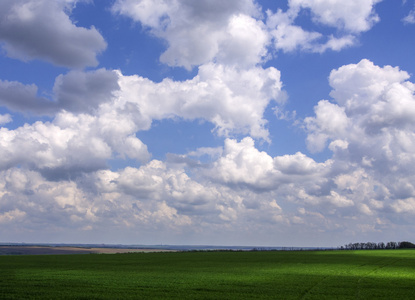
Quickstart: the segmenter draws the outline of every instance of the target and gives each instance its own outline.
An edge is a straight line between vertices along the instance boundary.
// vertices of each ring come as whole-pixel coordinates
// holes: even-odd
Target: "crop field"
[[[188,252],[154,253],[100,254],[54,255],[22,255],[0,256],[0,299],[413,299],[415,294],[415,250],[367,250],[365,251],[264,251],[242,252]]]

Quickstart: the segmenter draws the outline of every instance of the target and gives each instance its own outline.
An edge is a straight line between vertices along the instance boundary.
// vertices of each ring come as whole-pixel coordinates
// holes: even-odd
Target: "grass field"
[[[194,252],[107,254],[0,256],[0,299],[415,299],[415,250],[368,250],[366,251],[290,251],[248,252]]]

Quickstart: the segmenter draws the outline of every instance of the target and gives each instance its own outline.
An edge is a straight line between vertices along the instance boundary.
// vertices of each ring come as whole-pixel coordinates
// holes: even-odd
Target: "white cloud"
[[[195,1],[181,0],[169,1],[161,0],[156,2],[143,0],[139,1],[119,0],[114,3],[113,12],[125,15],[150,28],[152,33],[168,42],[168,48],[160,57],[161,62],[174,66],[183,66],[187,69],[216,60],[222,64],[237,64],[241,66],[253,66],[263,60],[266,54],[266,47],[269,41],[267,32],[262,23],[252,18],[260,14],[259,9],[252,0],[232,1],[207,0]],[[247,39],[251,42],[246,44]],[[240,47],[241,43],[245,46]]]
[[[313,51],[321,53],[325,52],[327,50],[339,51],[343,49],[351,46],[355,44],[356,42],[356,37],[353,35],[347,35],[337,38],[332,35],[331,34],[326,42],[326,43],[315,47]]]
[[[413,192],[412,179],[396,181],[376,180],[372,169],[366,169],[348,161],[348,168],[339,169],[340,157],[320,164],[302,153],[273,157],[256,149],[251,137],[238,141],[227,139],[219,157],[219,150],[211,151],[202,148],[198,153],[212,153],[214,159],[212,163],[203,167],[196,164],[188,172],[179,164],[169,164],[154,159],[138,168],[128,167],[114,172],[106,169],[85,173],[70,180],[51,181],[44,178],[40,173],[28,170],[24,165],[19,168],[13,167],[1,172],[0,196],[5,212],[17,212],[24,217],[24,222],[19,225],[22,232],[36,226],[44,227],[53,223],[55,231],[82,230],[86,228],[99,234],[100,230],[119,228],[120,232],[135,232],[134,237],[144,238],[147,233],[164,228],[175,238],[186,236],[191,232],[208,236],[216,232],[228,237],[237,232],[259,232],[265,236],[271,233],[281,236],[293,232],[333,231],[337,228],[347,229],[351,234],[363,227],[388,222],[388,209],[398,213],[412,213],[409,197]],[[404,192],[402,200],[395,201],[393,188]],[[11,215],[5,214],[3,220],[11,222]],[[344,149],[344,145],[337,141],[340,148]],[[353,224],[349,222],[349,218],[354,218]]]
[[[2,205],[8,213],[3,215],[4,221],[11,221],[15,219],[19,219],[19,226],[16,227],[17,231],[29,231],[36,230],[40,228],[47,228],[53,232],[55,229],[60,227],[69,229],[77,225],[78,221],[89,222],[94,221],[94,217],[91,211],[93,208],[93,203],[89,202],[85,192],[78,188],[76,182],[64,181],[48,181],[43,178],[36,172],[18,168],[12,168],[5,171],[1,171],[0,182],[0,186],[7,192],[0,196]]]
[[[318,104],[314,109],[316,117],[309,117],[304,120],[307,129],[313,133],[309,134],[307,138],[307,144],[310,151],[315,152],[322,151],[326,145],[326,142],[330,136],[341,136],[347,128],[349,122],[350,122],[343,108],[331,103],[326,100],[321,100]]]
[[[403,22],[409,24],[415,24],[415,10],[412,10],[404,19],[403,17]]]
[[[314,46],[313,46],[322,36],[322,34],[315,32],[311,32],[303,30],[300,26],[293,25],[294,19],[289,12],[285,13],[279,10],[275,13],[270,12],[272,11],[267,11],[267,25],[270,29],[270,33],[274,40],[274,45],[276,49],[280,49],[285,52],[289,52],[295,50],[299,48],[302,50],[312,50]]]
[[[315,174],[317,173],[326,167],[326,165],[317,163],[311,158],[308,157],[300,152],[295,153],[297,154],[291,155],[287,155],[279,156],[274,158],[274,167],[279,171],[287,175],[302,175],[304,176],[310,174]]]
[[[211,171],[211,175],[216,177],[225,183],[236,184],[247,184],[256,187],[261,188],[269,187],[272,183],[274,175],[273,162],[272,158],[267,153],[258,151],[254,146],[254,141],[250,138],[246,138],[238,143],[237,141],[228,139],[225,142],[224,150],[222,156],[214,163]]]
[[[246,70],[211,63],[200,66],[198,74],[193,79],[181,82],[165,79],[159,83],[155,83],[149,80],[135,75],[131,76],[124,76],[120,74],[119,84],[121,88],[119,95],[119,102],[135,104],[140,114],[142,122],[142,129],[148,129],[153,119],[161,120],[166,118],[179,117],[189,120],[204,119],[214,124],[219,135],[225,136],[236,133],[248,134],[256,138],[268,139],[268,132],[265,127],[266,121],[263,117],[264,110],[272,100],[280,101],[279,95],[281,90],[280,72],[272,67],[267,69],[257,68]]]
[[[278,190],[281,186],[292,184],[296,186],[295,189],[301,189],[308,185],[309,180],[314,180],[316,184],[321,178],[324,182],[324,174],[330,171],[331,162],[319,163],[301,153],[297,153],[293,155],[278,156],[273,158],[265,152],[261,152],[255,148],[254,139],[247,137],[239,142],[231,139],[226,140],[222,154],[208,169],[202,170],[209,178],[227,185],[243,187],[259,191],[265,191]]]
[[[158,84],[139,76],[123,76],[122,74],[102,69],[88,72],[72,71],[65,75],[57,76],[54,87],[54,102],[38,96],[36,85],[26,85],[16,82],[1,82],[0,91],[4,96],[0,100],[11,109],[42,114],[53,112],[58,112],[51,122],[37,122],[31,125],[26,124],[13,130],[2,128],[0,132],[0,169],[6,169],[19,165],[37,170],[50,179],[71,178],[78,176],[83,172],[90,172],[100,169],[106,168],[108,161],[114,158],[128,158],[146,162],[150,157],[146,146],[135,135],[137,131],[149,129],[153,120],[161,120],[166,118],[179,117],[187,120],[204,119],[215,124],[217,133],[225,136],[236,133],[249,134],[254,137],[268,140],[268,133],[263,113],[270,101],[277,100],[281,88],[280,73],[275,68],[240,70],[233,67],[211,64],[200,66],[198,75],[193,79],[181,82],[166,79]],[[19,102],[12,102],[17,94]],[[32,149],[28,155],[23,149]]]
[[[218,53],[215,55],[217,62],[226,65],[231,65],[249,68],[263,61],[267,58],[267,46],[270,40],[264,24],[260,21],[246,15],[241,14],[239,15],[235,15],[230,18],[226,31],[227,35],[219,46]]]
[[[341,0],[290,0],[289,3],[291,9],[298,10],[301,8],[307,8],[311,10],[314,21],[326,25],[334,27],[354,33],[357,33],[369,30],[375,23],[379,21],[379,18],[374,11],[373,7],[382,0],[351,0],[346,2]]]
[[[356,107],[364,107],[373,104],[373,101],[377,101],[384,89],[389,85],[393,83],[400,83],[410,78],[407,72],[401,70],[397,67],[386,66],[382,68],[374,65],[371,61],[364,59],[357,64],[352,64],[343,66],[338,69],[331,72],[329,79],[330,85],[334,88],[330,94],[340,105],[345,106],[348,110],[352,110]],[[361,101],[364,97],[365,101]]]
[[[407,16],[405,16],[402,20],[404,24],[415,24],[415,9],[414,9],[410,10],[410,11]],[[402,3],[405,4],[407,3]]]
[[[366,197],[365,203],[359,207],[366,213],[386,207],[382,203],[388,203],[397,212],[403,212],[406,206],[410,212],[410,198],[414,196],[415,189],[410,180],[415,176],[413,170],[410,166],[415,163],[415,154],[413,150],[415,145],[415,136],[413,132],[415,128],[415,85],[407,80],[410,76],[399,68],[388,66],[380,67],[367,60],[363,60],[357,64],[347,65],[331,72],[329,80],[333,89],[330,95],[334,98],[335,104],[322,99],[315,108],[316,116],[305,120],[308,133],[308,145],[311,150],[323,150],[327,141],[331,141],[329,149],[333,151],[333,166],[342,172],[346,172],[335,179],[336,185],[343,190],[353,194],[354,199],[359,199],[359,195]]]
[[[392,204],[391,206],[394,211],[398,213],[406,213],[415,214],[415,199],[413,198],[409,198],[404,200],[399,200]]]
[[[26,216],[26,213],[17,209],[13,209],[15,210],[5,212],[1,214],[0,215],[0,223],[6,223],[18,221],[22,219]]]
[[[0,184],[1,190],[6,192],[0,194],[2,210],[7,212],[0,216],[0,221],[9,222],[18,217],[25,216],[25,222],[21,223],[20,230],[30,230],[34,225],[44,227],[53,223],[56,228],[88,228],[95,230],[108,227],[119,226],[124,229],[128,227],[153,229],[162,226],[172,229],[179,227],[193,226],[194,222],[199,223],[205,220],[210,220],[223,223],[221,216],[222,212],[221,208],[236,211],[230,194],[223,188],[216,188],[208,184],[204,186],[189,178],[184,170],[168,168],[165,164],[159,161],[154,160],[139,168],[128,167],[117,172],[102,170],[83,175],[77,179],[71,180],[49,181],[44,179],[39,173],[23,168],[11,168],[5,171],[1,171]]]
[[[414,127],[413,119],[415,115],[414,96],[415,87],[413,83],[405,80],[410,77],[407,73],[391,66],[379,67],[367,60],[363,60],[357,64],[346,65],[330,73],[330,84],[333,88],[331,95],[337,104],[331,103],[325,100],[319,102],[315,109],[316,117],[306,118],[305,122],[310,134],[308,138],[310,149],[322,150],[327,139],[340,139],[349,142],[366,141],[370,138],[374,143],[377,138],[379,142],[385,142],[380,136],[386,137],[390,134],[394,137],[404,136],[408,138],[410,133],[405,131]],[[398,136],[395,130],[400,131]]]
[[[84,175],[74,180],[47,181],[39,173],[22,168],[12,168],[0,173],[0,188],[7,193],[0,194],[2,209],[5,213],[0,220],[6,222],[20,221],[18,231],[27,234],[39,228],[49,235],[55,233],[66,236],[73,231],[77,233],[78,238],[82,239],[83,231],[87,229],[95,233],[106,232],[99,238],[105,238],[108,232],[118,228],[119,232],[130,232],[135,238],[148,239],[155,230],[159,238],[161,229],[168,231],[171,238],[196,235],[216,236],[219,232],[225,237],[229,237],[243,227],[257,226],[264,221],[272,225],[284,219],[283,210],[278,204],[276,200],[269,197],[259,196],[249,191],[236,191],[224,186],[220,186],[207,182],[200,183],[190,178],[182,168],[171,168],[162,162],[154,160],[139,168],[128,168],[117,171],[102,170]],[[247,207],[253,199],[256,206]],[[260,219],[253,212],[260,211]],[[15,232],[13,228],[8,232]],[[227,242],[225,239],[218,242]]]
[[[328,200],[334,205],[340,207],[354,206],[354,202],[346,197],[338,194],[337,192],[333,191],[331,191],[330,196],[327,196]]]
[[[90,118],[81,116],[75,119],[80,123],[74,124],[67,128],[61,128],[55,124],[47,123],[37,122],[32,125],[26,125],[13,130],[9,130],[2,128],[0,134],[1,146],[0,150],[2,159],[0,165],[2,169],[8,168],[14,165],[25,164],[35,167],[39,169],[50,170],[61,168],[74,168],[78,171],[105,167],[105,159],[111,158],[111,150],[108,146],[102,139],[91,136],[88,130],[93,120]],[[30,149],[29,155],[26,149]]]
[[[12,117],[8,114],[3,114],[5,115],[0,115],[0,125],[6,124],[12,122]]]
[[[0,128],[0,168],[4,170],[14,166],[21,165],[41,171],[44,176],[57,179],[78,176],[83,172],[88,172],[107,167],[106,161],[113,157],[114,152],[122,156],[126,155],[134,159],[145,161],[149,159],[149,154],[145,145],[134,136],[135,128],[111,128],[111,132],[106,128],[100,126],[102,119],[87,115],[75,115],[63,111],[57,115],[52,123],[39,121],[31,125],[27,124],[14,130]],[[30,149],[29,154],[26,149]]]
[[[122,0],[120,1],[116,1],[113,6],[113,11],[122,14],[126,15],[134,19],[143,23],[143,25],[155,28],[161,27],[165,26],[167,20],[163,19],[166,18],[172,9],[177,9],[176,7],[172,8],[166,1],[162,0],[158,0],[154,1],[148,0],[134,1]],[[178,5],[174,2],[171,2],[176,5]]]
[[[78,27],[71,21],[68,15],[78,0],[59,0],[55,1],[41,0],[3,0],[0,4],[0,17],[2,21],[0,24],[0,40],[9,57],[15,58],[23,60],[42,59],[53,63],[57,65],[80,68],[87,66],[96,66],[98,63],[96,58],[97,54],[106,49],[106,42],[99,32],[93,27],[89,29]]]
[[[379,19],[374,10],[374,6],[382,0],[367,0],[361,1],[355,0],[346,2],[338,0],[314,0],[310,1],[300,0],[290,0],[288,3],[288,10],[284,12],[280,8],[275,12],[267,10],[267,25],[272,36],[275,48],[287,52],[298,50],[321,53],[329,50],[338,51],[355,44],[359,33],[369,30]],[[307,31],[299,25],[295,24],[297,18],[304,9],[310,10],[312,21],[338,30],[335,37],[333,34],[325,35],[322,33],[314,31]]]

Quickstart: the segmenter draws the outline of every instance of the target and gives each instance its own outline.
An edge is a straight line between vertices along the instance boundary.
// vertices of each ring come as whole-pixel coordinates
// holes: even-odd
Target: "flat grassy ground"
[[[245,252],[193,252],[108,254],[0,256],[0,299],[242,299],[415,299],[415,250],[364,250],[362,251],[293,251]]]

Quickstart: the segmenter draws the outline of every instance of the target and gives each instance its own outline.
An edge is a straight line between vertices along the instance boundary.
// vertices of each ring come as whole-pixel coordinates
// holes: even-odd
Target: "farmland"
[[[283,251],[173,252],[151,253],[100,254],[60,255],[22,255],[0,256],[0,299],[167,299],[389,299],[394,298],[411,299],[415,293],[415,250],[368,250],[366,251]]]

